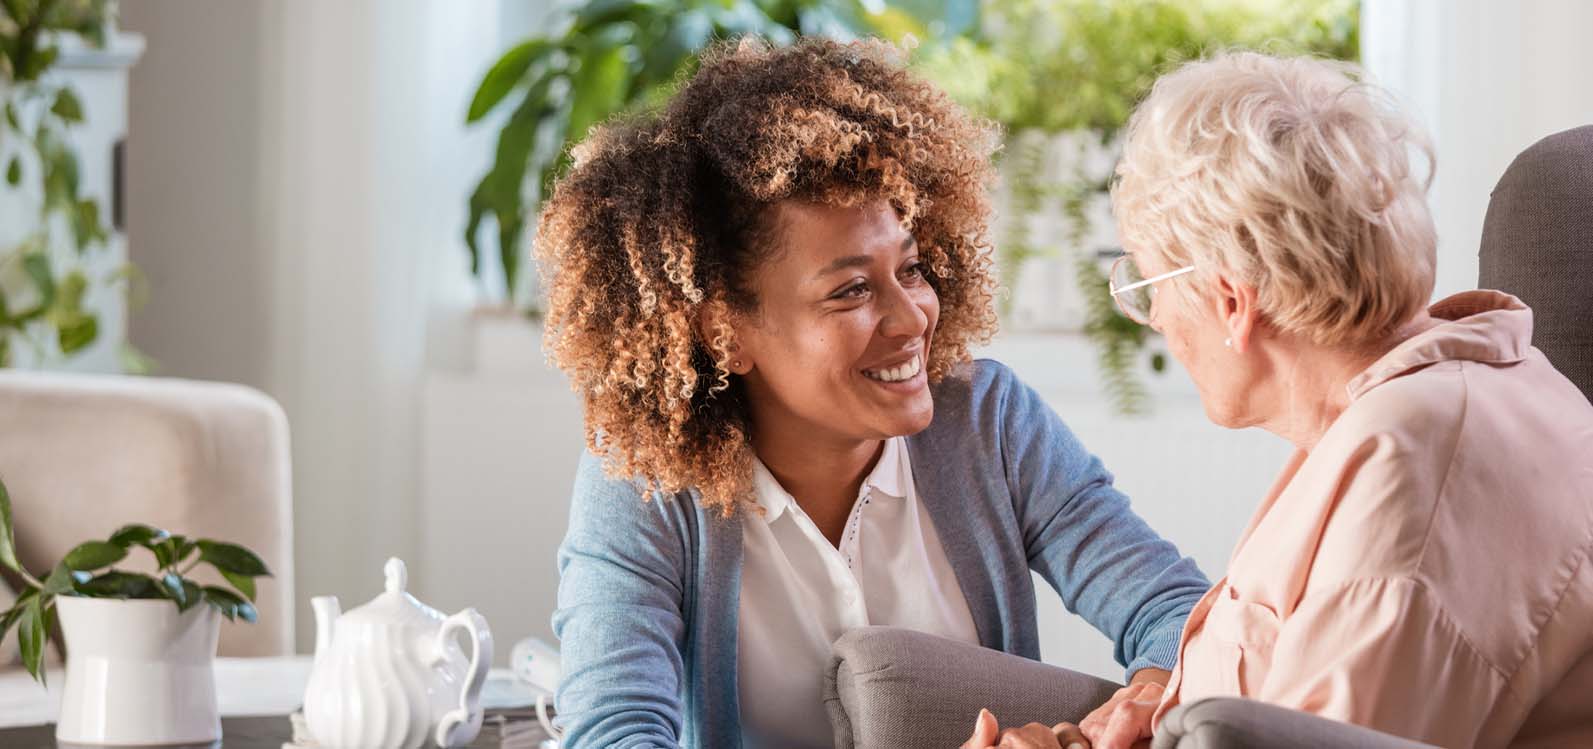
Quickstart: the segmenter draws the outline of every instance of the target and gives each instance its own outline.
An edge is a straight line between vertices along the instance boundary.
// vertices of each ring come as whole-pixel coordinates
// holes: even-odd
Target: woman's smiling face
[[[777,206],[775,249],[749,279],[758,308],[734,321],[740,366],[732,368],[745,376],[754,429],[802,430],[802,434],[839,441],[875,440],[918,432],[929,425],[934,411],[926,373],[931,342],[939,314],[939,298],[925,276],[914,237],[904,229],[893,206],[880,200],[847,208],[792,201]]]

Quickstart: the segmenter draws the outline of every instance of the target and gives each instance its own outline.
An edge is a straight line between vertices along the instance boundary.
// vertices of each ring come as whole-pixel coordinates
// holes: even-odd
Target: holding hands
[[[1145,669],[1136,673],[1129,685],[1117,691],[1111,699],[1088,715],[1079,724],[1063,723],[1048,727],[1038,723],[1002,730],[996,717],[986,709],[980,712],[972,735],[961,749],[1138,749],[1149,746],[1152,718],[1161,701],[1169,673],[1158,669]]]

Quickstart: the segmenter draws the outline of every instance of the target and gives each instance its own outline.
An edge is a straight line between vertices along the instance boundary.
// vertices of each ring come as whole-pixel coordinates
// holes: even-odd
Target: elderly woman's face
[[[778,226],[779,247],[750,278],[759,302],[758,310],[735,324],[756,429],[797,429],[818,439],[869,440],[914,433],[928,426],[934,411],[925,371],[939,311],[939,298],[924,277],[917,246],[886,201],[845,208],[793,202],[781,205]]]
[[[1244,395],[1253,384],[1254,377],[1225,342],[1227,330],[1216,311],[1195,288],[1197,274],[1189,274],[1157,282],[1150,325],[1165,337],[1170,354],[1183,365],[1196,386],[1207,414],[1214,423],[1230,427],[1242,426],[1247,422],[1242,412],[1246,403]],[[1146,279],[1175,270],[1155,253],[1130,250],[1129,255]]]

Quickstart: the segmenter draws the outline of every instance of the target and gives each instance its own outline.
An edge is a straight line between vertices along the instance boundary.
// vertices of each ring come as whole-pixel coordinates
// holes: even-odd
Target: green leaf
[[[34,283],[41,297],[41,306],[47,308],[54,303],[56,291],[55,279],[52,273],[49,258],[44,252],[34,251],[25,255],[23,259],[23,269]]]
[[[76,589],[80,594],[97,598],[142,599],[163,597],[161,593],[161,584],[150,576],[113,570],[77,584]]]
[[[170,535],[164,530],[141,524],[128,524],[120,528],[110,536],[109,542],[125,548],[135,545],[148,546],[165,540]]]
[[[707,12],[699,8],[693,8],[671,17],[671,24],[661,39],[645,45],[645,61],[644,76],[648,81],[659,82],[667,80],[680,68],[682,63],[704,48],[713,38],[713,23]]]
[[[221,571],[221,575],[243,595],[243,597],[252,602],[256,600],[256,584],[254,579],[250,577],[229,572]]]
[[[91,316],[84,316],[59,325],[57,333],[58,346],[63,354],[73,354],[91,345],[98,338],[98,318]]]
[[[0,480],[0,563],[19,574],[23,571],[16,557],[10,498],[4,482]]]
[[[20,184],[22,177],[22,169],[19,157],[14,155],[10,160],[6,172],[6,180],[9,185],[14,187]]]
[[[163,541],[150,548],[155,554],[158,565],[162,568],[168,568],[179,564],[192,554],[198,544],[179,534],[169,536]]]
[[[183,600],[179,605],[179,611],[186,611],[200,604],[205,600],[201,586],[189,579],[182,578],[180,582],[183,592]]]
[[[69,209],[76,204],[80,183],[80,167],[76,152],[49,130],[42,128],[35,138],[44,173],[45,205],[48,210]]]
[[[628,47],[623,46],[593,48],[584,59],[572,82],[572,102],[568,122],[567,136],[574,141],[583,140],[592,126],[620,110],[628,93],[629,77]]]
[[[542,121],[554,111],[547,99],[550,88],[557,75],[545,74],[534,83],[499,135],[493,168],[479,183],[470,200],[470,215],[466,230],[466,242],[471,254],[473,273],[479,274],[480,252],[478,232],[482,218],[489,213],[493,214],[499,226],[500,250],[508,293],[512,297],[518,266],[518,236],[524,222],[522,196],[526,170]]]
[[[161,595],[177,602],[178,609],[182,609],[183,605],[188,601],[188,597],[183,589],[183,577],[175,572],[169,572],[161,576]]]
[[[72,549],[63,559],[62,563],[68,570],[94,570],[109,566],[125,558],[127,551],[125,547],[105,541],[87,541]]]
[[[221,571],[249,577],[269,576],[270,572],[263,560],[250,550],[234,544],[202,539],[197,542],[200,553],[200,560],[211,564]]]
[[[4,640],[7,633],[25,613],[28,601],[37,595],[37,590],[29,589],[13,603],[11,608],[0,614],[0,641]]]
[[[468,111],[466,123],[475,123],[496,107],[521,80],[533,64],[551,51],[552,46],[546,39],[531,39],[516,46],[504,54],[485,75],[474,96]]]
[[[80,253],[94,243],[105,243],[108,239],[107,231],[101,222],[98,203],[93,199],[82,199],[75,202],[70,218],[77,249]]]
[[[659,0],[593,0],[583,4],[576,15],[574,32],[583,34],[600,27],[628,20],[637,20],[645,15],[664,9],[664,3]]]
[[[21,127],[17,111],[13,102],[7,101],[4,108],[4,114],[7,125],[15,132],[21,133],[23,129]]]
[[[176,602],[180,610],[186,610],[191,604],[187,594],[188,588],[183,578],[175,573],[167,573],[160,578],[161,593],[166,597]]]
[[[76,581],[73,576],[73,572],[63,561],[55,567],[49,576],[45,579],[42,594],[51,596],[63,594],[73,591]]]
[[[18,621],[18,632],[21,655],[25,667],[31,676],[41,684],[45,683],[45,676],[42,663],[45,649],[45,639],[46,635],[43,597],[34,597],[27,602],[24,612]]]
[[[23,59],[16,73],[16,79],[23,81],[36,81],[41,74],[53,65],[59,54],[59,47],[49,46],[38,49]]]
[[[257,612],[254,606],[234,593],[223,588],[212,586],[205,586],[203,590],[205,599],[210,604],[216,606],[219,611],[230,620],[240,619],[253,624],[257,619]]]
[[[51,107],[50,111],[58,116],[63,120],[70,123],[80,123],[84,121],[84,113],[81,102],[73,91],[69,88],[64,87],[58,91],[54,102]]]

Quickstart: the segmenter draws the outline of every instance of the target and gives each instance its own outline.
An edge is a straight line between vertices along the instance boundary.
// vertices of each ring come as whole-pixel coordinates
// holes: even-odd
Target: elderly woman
[[[820,688],[833,640],[849,629],[878,623],[906,627],[1038,658],[1033,569],[1059,590],[1066,603],[1111,638],[1133,681],[1166,683],[1182,623],[1209,582],[1132,512],[1107,473],[1035,394],[996,363],[970,361],[969,348],[994,330],[986,196],[994,134],[906,70],[888,44],[809,41],[778,50],[753,42],[717,48],[663,110],[600,129],[581,145],[542,216],[539,246],[549,284],[548,349],[583,398],[590,453],[579,468],[554,620],[565,671],[555,700],[566,747],[819,747],[832,745]]]
[[[1056,746],[1060,741],[1114,749],[1144,738],[1170,708],[1208,696],[1247,696],[1447,747],[1593,746],[1593,406],[1531,344],[1532,312],[1508,294],[1470,291],[1425,307],[1434,285],[1435,231],[1408,153],[1426,144],[1349,65],[1236,53],[1188,65],[1159,81],[1132,119],[1113,197],[1126,256],[1113,274],[1113,290],[1127,315],[1158,330],[1197,385],[1210,420],[1229,428],[1261,427],[1298,448],[1244,530],[1225,578],[1209,590],[1188,620],[1171,684],[1131,687],[1076,728],[1030,726],[1010,732],[1001,746]],[[994,743],[993,721],[982,715],[973,746]]]

